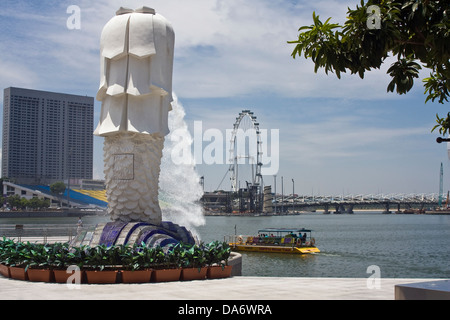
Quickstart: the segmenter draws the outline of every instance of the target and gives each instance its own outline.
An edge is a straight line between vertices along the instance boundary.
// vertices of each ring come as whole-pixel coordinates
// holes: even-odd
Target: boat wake
[[[320,252],[321,257],[322,256],[331,257],[339,257],[342,255],[335,253],[330,253]]]

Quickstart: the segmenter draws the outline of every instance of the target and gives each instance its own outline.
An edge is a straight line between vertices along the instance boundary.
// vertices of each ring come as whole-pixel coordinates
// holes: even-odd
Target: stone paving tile
[[[33,283],[4,278],[0,276],[0,299],[8,299],[12,300],[23,299],[31,300],[38,299],[81,299],[85,300],[92,299],[100,300],[117,299],[183,300],[394,300],[394,285],[435,280],[437,279],[382,279],[380,289],[368,289],[367,284],[367,279],[333,278],[288,278],[266,277],[236,277],[225,279],[197,281],[159,283],[137,284],[91,285],[84,284],[78,289],[69,289],[66,284]]]

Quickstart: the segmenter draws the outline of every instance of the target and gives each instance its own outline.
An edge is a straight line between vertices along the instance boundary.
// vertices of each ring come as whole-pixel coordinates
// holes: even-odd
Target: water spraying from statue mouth
[[[169,114],[169,126],[170,132],[165,141],[161,166],[160,182],[159,186],[160,190],[159,195],[163,220],[167,220],[184,226],[199,238],[195,228],[205,224],[203,208],[199,202],[203,194],[203,190],[200,183],[200,177],[195,169],[195,161],[191,149],[193,139],[184,118],[185,116],[185,111],[177,96],[173,93],[173,109]],[[177,161],[174,161],[173,154],[182,149],[183,161],[179,161],[179,152],[176,156]]]

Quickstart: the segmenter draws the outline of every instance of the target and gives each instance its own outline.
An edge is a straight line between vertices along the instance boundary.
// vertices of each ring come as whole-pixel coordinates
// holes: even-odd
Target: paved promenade
[[[158,283],[98,285],[81,284],[78,288],[71,289],[65,284],[37,283],[8,279],[0,276],[0,299],[17,300],[25,299],[30,300],[74,299],[93,300],[123,299],[180,300],[394,300],[394,286],[398,284],[405,284],[431,281],[437,279],[382,279],[379,288],[368,288],[367,278],[356,279],[350,278],[301,278],[279,277],[251,277],[241,276],[224,279],[196,281]]]

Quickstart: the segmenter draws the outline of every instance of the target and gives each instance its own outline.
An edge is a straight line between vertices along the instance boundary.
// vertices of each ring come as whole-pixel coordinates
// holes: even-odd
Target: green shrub
[[[76,265],[81,268],[86,268],[100,270],[111,267],[120,267],[128,270],[174,268],[184,267],[197,268],[217,264],[224,266],[227,262],[230,254],[230,246],[225,242],[214,241],[208,244],[191,245],[180,243],[171,247],[166,251],[160,247],[148,247],[143,243],[130,246],[124,245],[117,245],[109,246],[101,245],[93,247],[88,246],[70,247],[68,243],[41,244],[26,242],[16,242],[10,239],[3,238],[0,242],[0,263],[11,266],[22,266],[28,268],[42,268],[65,269],[71,265]]]

